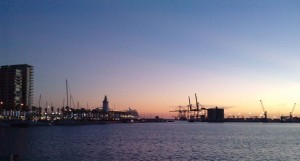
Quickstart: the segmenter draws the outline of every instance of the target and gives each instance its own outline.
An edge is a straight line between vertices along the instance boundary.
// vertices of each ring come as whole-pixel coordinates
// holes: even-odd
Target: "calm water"
[[[58,126],[48,127],[14,128],[0,128],[0,159],[13,154],[19,154],[21,161],[48,161],[70,160],[74,161],[105,160],[300,160],[300,124],[253,123],[200,123],[174,122],[172,123],[155,123],[133,124],[113,124],[63,127]]]

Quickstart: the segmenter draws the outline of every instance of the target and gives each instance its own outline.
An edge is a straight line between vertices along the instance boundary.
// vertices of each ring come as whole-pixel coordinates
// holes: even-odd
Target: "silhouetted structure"
[[[221,109],[217,107],[215,108],[213,108],[207,109],[207,121],[210,122],[224,122],[224,109]]]
[[[107,97],[106,95],[103,101],[103,111],[106,113],[110,112],[109,111],[109,103],[107,99]]]
[[[262,120],[263,122],[267,122],[268,120],[267,116],[267,112],[264,107],[262,101],[263,100],[260,100],[263,111],[264,118]]]
[[[11,65],[1,66],[0,71],[0,100],[2,103],[3,108],[8,109],[20,108],[25,107],[30,107],[32,106],[33,94],[33,66],[32,66],[25,64],[22,64],[18,65]]]

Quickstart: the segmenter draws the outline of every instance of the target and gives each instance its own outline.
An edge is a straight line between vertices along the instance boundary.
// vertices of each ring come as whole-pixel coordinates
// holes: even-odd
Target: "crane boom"
[[[291,112],[293,114],[295,107],[296,107],[296,103],[295,102],[293,108]]]
[[[190,97],[188,97],[189,99],[189,110],[192,111],[192,107],[190,99]]]
[[[263,111],[264,113],[265,111],[262,100],[260,100]]]
[[[196,93],[195,92],[196,104],[196,109],[197,107],[196,115],[196,120],[199,120],[199,103],[198,102]]]
[[[266,123],[267,119],[267,111],[265,111],[265,108],[264,108],[262,100],[260,100],[263,111],[264,115],[264,120]]]
[[[199,111],[199,103],[198,102],[196,93],[195,92],[196,105],[197,111]]]
[[[290,120],[293,120],[293,114],[296,104],[295,102],[291,112],[290,113]]]

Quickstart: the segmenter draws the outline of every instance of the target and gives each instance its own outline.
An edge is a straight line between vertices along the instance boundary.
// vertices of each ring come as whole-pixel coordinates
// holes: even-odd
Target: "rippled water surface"
[[[300,124],[258,123],[190,123],[181,121],[170,123],[147,123],[125,124],[110,124],[61,127],[63,126],[21,128],[0,128],[0,160],[11,154],[18,154],[21,161],[48,161],[70,160],[74,161],[105,160],[300,160]]]

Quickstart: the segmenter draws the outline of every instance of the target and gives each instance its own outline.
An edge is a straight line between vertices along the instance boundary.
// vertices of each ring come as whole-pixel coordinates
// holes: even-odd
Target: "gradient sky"
[[[0,65],[5,65],[26,63],[34,66],[34,103],[38,106],[38,98],[42,93],[42,103],[53,102],[54,107],[60,107],[65,97],[65,79],[68,79],[71,91],[75,102],[80,102],[81,106],[97,107],[101,107],[104,95],[108,95],[111,107],[120,110],[130,107],[137,109],[140,114],[150,115],[173,116],[177,113],[169,113],[173,106],[188,105],[188,95],[194,100],[194,93],[197,93],[199,102],[208,108],[216,106],[225,107],[225,114],[259,115],[262,111],[259,100],[263,100],[266,109],[269,113],[269,117],[289,114],[294,103],[298,103],[294,113],[300,116],[300,0],[294,0],[142,0],[81,0],[77,1],[19,0],[0,0]]]

